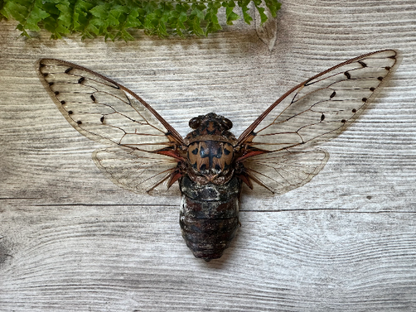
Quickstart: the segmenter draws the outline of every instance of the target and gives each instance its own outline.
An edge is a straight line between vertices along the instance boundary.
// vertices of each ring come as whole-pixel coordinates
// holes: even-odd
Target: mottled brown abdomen
[[[235,177],[228,183],[224,185],[217,185],[213,184],[199,185],[193,182],[186,176],[180,182],[182,196],[182,200],[180,214],[180,224],[182,231],[182,235],[187,245],[192,251],[195,257],[202,258],[207,261],[221,257],[224,251],[229,245],[236,233],[238,228],[239,196],[241,188],[241,182]]]

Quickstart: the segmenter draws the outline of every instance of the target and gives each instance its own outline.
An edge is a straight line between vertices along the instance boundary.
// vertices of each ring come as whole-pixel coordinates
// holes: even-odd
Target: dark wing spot
[[[384,80],[383,79],[383,77],[378,77],[377,79],[380,81]]]
[[[59,102],[63,105],[67,102],[64,101]]]
[[[371,86],[370,91],[374,91],[375,89],[376,88],[372,87]]]
[[[50,74],[46,73],[41,74],[45,77],[46,77]]]
[[[367,67],[367,64],[362,61],[358,61],[359,64],[363,67]]]
[[[86,80],[84,79],[86,78],[82,77],[78,80],[78,84],[79,82],[80,84]]]
[[[393,59],[396,59],[396,55],[394,55],[387,58]]]
[[[346,123],[346,120],[344,119],[341,120],[342,123]]]
[[[320,120],[321,122],[325,119],[325,115],[323,114],[322,113]]]
[[[200,171],[202,171],[206,170],[206,164],[202,164],[200,168]]]
[[[41,63],[39,65],[40,68],[47,66],[45,64]]]
[[[390,66],[386,66],[385,68],[386,70],[390,70],[392,68]]]
[[[221,166],[218,164],[216,164],[215,167],[216,170],[219,171],[221,170]]]
[[[48,83],[49,85],[50,86],[54,85],[54,82],[50,82]]]
[[[59,91],[55,91],[54,93],[55,95],[59,95],[60,92]]]
[[[65,72],[67,74],[74,68],[70,67],[66,69]]]
[[[352,109],[352,112],[355,113],[358,111],[356,109]]]
[[[365,102],[367,101],[367,98],[363,97],[365,98],[362,98],[362,101]]]
[[[351,77],[350,73],[347,71],[345,72],[344,73],[344,74],[347,78],[348,79],[352,78]]]
[[[79,120],[78,122],[77,120],[77,124],[80,125],[83,123]]]
[[[104,120],[104,116],[103,115],[100,119],[100,120],[103,124]]]
[[[197,155],[198,151],[198,148],[195,148],[192,152],[192,154]]]
[[[96,101],[96,97],[95,99],[94,95],[91,95],[90,97],[94,103]]]
[[[334,96],[335,98],[336,93],[334,90],[333,92],[330,96],[330,98],[331,100]]]
[[[73,111],[69,110],[71,111],[68,111],[69,116],[70,115],[73,114]]]
[[[225,148],[224,149],[224,153],[225,155],[229,155],[231,152]]]

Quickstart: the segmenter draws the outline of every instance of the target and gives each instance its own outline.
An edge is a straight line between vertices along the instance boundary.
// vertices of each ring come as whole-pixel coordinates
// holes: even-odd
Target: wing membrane
[[[171,173],[175,170],[177,163],[170,157],[158,154],[153,154],[135,149],[129,149],[123,148],[112,147],[108,148],[95,150],[93,154],[93,159],[98,168],[115,184],[123,188],[136,193],[148,192],[154,195],[158,193],[162,193],[167,190],[167,183]]]
[[[245,153],[241,158],[249,178],[273,192],[281,194],[303,185],[312,179],[325,165],[329,156],[325,151],[320,150],[306,151],[314,143],[325,141],[335,137],[354,121],[365,107],[376,95],[399,64],[398,52],[394,50],[382,50],[357,57],[333,67],[309,79],[290,90],[269,107],[239,138],[237,144],[243,147]]]
[[[93,158],[96,164],[115,184],[135,192],[149,191],[154,190],[168,179],[170,174],[175,170],[177,163],[172,157],[179,157],[176,153],[176,149],[183,145],[183,139],[151,106],[133,92],[112,80],[90,70],[68,62],[52,59],[41,59],[38,63],[38,70],[41,81],[62,114],[75,129],[88,138],[97,142],[115,147],[94,151]],[[156,154],[163,149],[165,155]]]
[[[131,91],[115,82],[107,78],[89,70],[71,63],[53,59],[43,59],[38,62],[41,80],[60,111],[70,124],[79,132],[90,139],[108,145],[120,145],[148,151],[153,151],[176,144],[183,144],[182,137],[145,102]]]
[[[358,57],[338,65],[311,78],[292,89],[270,106],[239,138],[239,144],[246,144],[267,151],[277,151],[307,143],[328,140],[336,136],[354,120],[368,103],[372,100],[398,64],[398,56],[395,50],[383,50]]]
[[[261,185],[273,193],[281,195],[289,191],[302,186],[310,181],[314,176],[318,174],[328,161],[329,155],[325,150],[316,149],[315,150],[302,152],[291,152],[287,150],[283,150],[279,152],[262,154],[254,157],[248,158],[244,164],[247,172],[253,181]]]

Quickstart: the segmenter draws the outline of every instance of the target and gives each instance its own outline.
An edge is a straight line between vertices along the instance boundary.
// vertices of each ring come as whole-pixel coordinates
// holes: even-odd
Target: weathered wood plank
[[[131,43],[90,40],[84,42],[74,37],[56,42],[49,41],[47,33],[29,41],[19,38],[13,22],[1,22],[0,35],[0,311],[227,311],[411,311],[415,308],[416,288],[416,199],[415,195],[416,161],[416,33],[415,29],[416,1],[367,1],[353,2],[285,0],[279,15],[276,45],[272,52],[258,39],[254,26],[239,25],[207,38],[182,40],[146,38]],[[188,130],[187,122],[192,117],[212,111],[226,116],[234,122],[236,134],[240,133],[266,108],[290,87],[327,68],[354,56],[385,48],[395,48],[402,51],[404,58],[401,66],[387,87],[358,121],[338,138],[324,145],[332,157],[323,171],[305,186],[278,197],[268,197],[246,190],[242,198],[241,227],[237,238],[222,259],[208,263],[195,259],[182,241],[178,220],[179,192],[166,197],[139,196],[118,188],[105,178],[91,160],[91,152],[100,146],[81,136],[62,117],[39,82],[34,67],[35,61],[42,57],[61,58],[90,68],[116,80],[139,94],[156,109],[184,136]]]
[[[21,207],[19,212],[2,212],[13,216],[14,222],[7,222],[9,230],[22,235],[12,258],[4,264],[2,276],[2,302],[4,307],[39,310],[84,310],[88,306],[97,310],[114,309],[155,311],[201,309],[206,306],[210,310],[266,310],[276,308],[289,311],[308,310],[342,310],[346,311],[381,310],[393,307],[409,307],[414,297],[414,265],[411,260],[415,257],[414,220],[409,219],[409,214],[391,213],[386,214],[346,213],[339,210],[283,212],[275,213],[242,213],[243,226],[233,247],[222,260],[206,264],[195,260],[181,241],[174,207],[100,206]]]

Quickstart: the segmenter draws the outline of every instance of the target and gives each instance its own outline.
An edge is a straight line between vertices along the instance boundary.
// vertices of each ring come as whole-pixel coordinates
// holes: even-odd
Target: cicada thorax
[[[235,164],[234,145],[236,140],[233,134],[228,131],[232,126],[231,121],[213,113],[193,118],[190,122],[190,126],[195,130],[188,134],[185,140],[188,144],[186,172],[180,180],[180,187],[182,194],[182,200],[180,214],[180,224],[182,231],[182,235],[195,257],[202,258],[207,261],[221,257],[224,251],[229,245],[237,231],[238,225],[239,198],[241,189],[241,182],[235,175]]]

